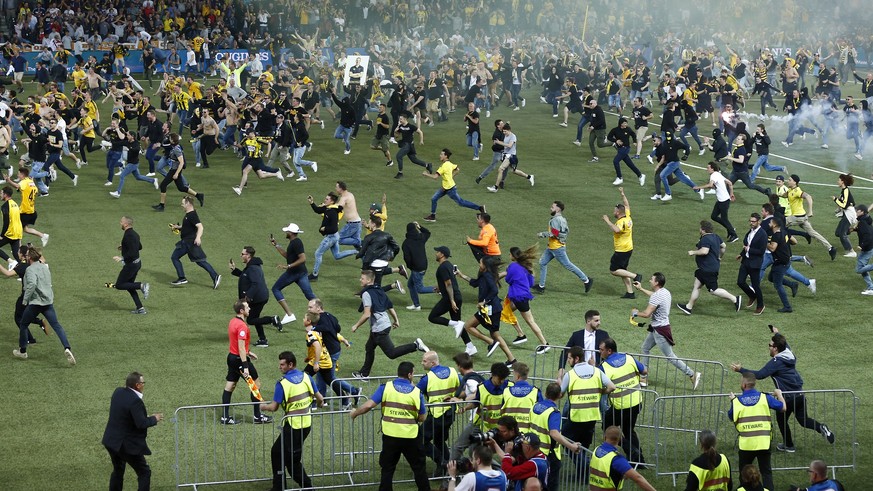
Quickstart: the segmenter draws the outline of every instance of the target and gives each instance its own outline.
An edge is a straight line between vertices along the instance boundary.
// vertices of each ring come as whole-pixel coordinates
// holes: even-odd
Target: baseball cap
[[[287,227],[282,228],[282,231],[296,234],[300,234],[304,232],[299,228],[299,226],[298,225],[294,223],[290,223]]]
[[[382,205],[378,203],[372,203],[369,208],[370,210],[374,210],[380,213],[382,212]]]
[[[779,180],[784,181],[784,176],[782,175],[777,175],[775,179],[775,180],[779,181],[781,181]]]
[[[435,249],[433,250],[441,253],[446,257],[451,257],[451,254],[450,249],[446,246],[439,246],[434,248]]]
[[[540,438],[535,433],[530,432],[524,433],[520,435],[521,443],[526,443],[535,448],[539,448],[541,444]]]

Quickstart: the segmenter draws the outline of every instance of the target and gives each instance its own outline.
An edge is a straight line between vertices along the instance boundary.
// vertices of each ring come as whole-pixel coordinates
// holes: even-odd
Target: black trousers
[[[441,295],[439,300],[434,306],[428,316],[428,321],[434,324],[445,326],[449,326],[449,321],[442,316],[448,312],[452,321],[461,321],[461,316],[462,298],[459,292],[455,292],[455,303],[458,308],[457,312],[451,310],[451,302],[445,295]],[[461,334],[461,338],[465,344],[471,342],[471,338],[465,329]]]
[[[450,455],[447,441],[450,436],[450,429],[454,420],[454,410],[449,410],[438,418],[434,418],[432,414],[429,413],[422,429],[425,455],[433,460],[441,470],[448,463]]]
[[[785,397],[786,405],[786,411],[777,413],[776,418],[780,432],[783,436],[785,445],[789,447],[794,446],[791,430],[788,424],[788,420],[793,412],[795,418],[800,425],[805,428],[820,432],[821,428],[821,424],[815,420],[807,416],[805,396],[801,394],[796,395],[789,395]]]
[[[269,300],[265,300],[261,302],[249,302],[250,312],[247,320],[248,324],[253,325],[257,332],[259,340],[266,340],[266,338],[263,325],[271,323],[273,321],[272,317],[261,317],[262,310]]]
[[[559,491],[560,475],[560,471],[562,464],[562,460],[557,458],[554,452],[550,452],[547,456],[547,460],[549,465],[549,475],[548,480],[546,483],[546,487],[547,491]],[[561,445],[556,442],[551,442],[555,445]]]
[[[116,451],[106,447],[111,459],[113,470],[110,477],[109,488],[110,491],[123,491],[124,474],[126,469],[126,465],[130,465],[137,474],[139,491],[148,491],[150,488],[151,469],[147,463],[144,455],[135,455],[129,454],[123,451]]]
[[[716,201],[711,214],[711,219],[716,222],[725,227],[730,237],[731,236],[736,236],[736,230],[730,222],[728,217],[728,213],[730,205],[730,199],[725,201]]]
[[[382,450],[379,457],[379,464],[381,468],[379,491],[393,491],[393,479],[396,468],[402,455],[410,465],[418,491],[430,491],[430,485],[427,477],[425,465],[425,455],[422,440],[420,436],[411,439],[391,437],[383,434]]]
[[[286,489],[281,475],[283,464],[289,473],[291,478],[303,488],[313,488],[312,480],[306,473],[302,461],[303,445],[312,428],[292,429],[290,425],[284,424],[282,428],[284,439],[284,462],[282,462],[282,437],[276,439],[271,449],[271,462],[273,474],[272,490],[277,491]]]
[[[395,347],[390,337],[390,328],[382,332],[374,333],[371,331],[365,347],[365,360],[360,372],[365,376],[369,376],[374,360],[376,347],[380,347],[387,357],[392,360],[404,355],[415,352],[417,348],[414,342]]]
[[[132,298],[137,309],[144,307],[137,292],[141,289],[141,283],[136,281],[137,275],[141,268],[141,262],[134,262],[136,263],[125,264],[120,271],[115,284],[116,289],[128,292]]]
[[[603,429],[613,426],[618,426],[622,429],[623,438],[621,444],[626,456],[630,461],[644,463],[645,461],[644,456],[640,447],[640,442],[635,430],[635,426],[640,410],[640,404],[630,408],[622,409],[618,409],[611,407],[604,413]]]
[[[755,299],[757,308],[761,308],[764,307],[763,293],[760,287],[760,268],[750,268],[745,265],[743,260],[740,265],[738,273],[737,284],[742,291],[746,294],[749,299]],[[746,281],[747,276],[750,279],[751,285],[747,284]]]
[[[775,489],[773,481],[771,459],[771,451],[769,449],[753,451],[739,450],[739,468],[742,469],[745,465],[752,464],[757,458],[757,464],[761,474],[763,486],[767,489]]]
[[[565,421],[562,430],[562,435],[572,441],[580,442],[585,449],[588,449],[593,441],[596,423],[596,421],[580,422]],[[577,454],[569,453],[569,458],[574,462],[576,479],[571,482],[588,482],[581,480],[585,472],[588,468],[589,462],[584,451]]]
[[[2,237],[0,240],[0,247],[4,246],[8,244],[11,245],[12,256],[10,256],[18,262],[19,254],[18,255],[20,244],[20,239],[10,239],[7,237]],[[0,256],[4,261],[8,261],[10,257],[0,248]]]

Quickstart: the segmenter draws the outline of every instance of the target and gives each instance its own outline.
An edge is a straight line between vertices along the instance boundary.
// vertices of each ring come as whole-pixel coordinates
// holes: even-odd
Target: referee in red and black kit
[[[148,298],[150,289],[149,282],[141,283],[136,281],[137,275],[141,268],[140,250],[142,249],[140,238],[138,234],[133,228],[133,219],[124,215],[120,220],[120,225],[124,233],[120,247],[121,255],[112,257],[117,262],[121,262],[123,266],[114,285],[115,289],[128,291],[134,301],[136,309],[130,312],[136,314],[146,314],[147,312],[142,303],[137,292],[142,291],[144,300]]]
[[[257,371],[251,361],[258,358],[255,354],[250,352],[250,330],[246,322],[250,310],[248,304],[243,298],[234,303],[235,316],[230,321],[228,326],[229,350],[227,357],[227,370],[226,382],[222,396],[223,412],[220,422],[224,425],[234,425],[240,423],[230,415],[230,408],[231,396],[241,377],[250,377],[259,388],[260,386]],[[253,404],[254,415],[253,422],[257,424],[263,424],[273,422],[273,417],[262,415],[259,404]],[[255,395],[251,394],[251,402],[259,402]]]

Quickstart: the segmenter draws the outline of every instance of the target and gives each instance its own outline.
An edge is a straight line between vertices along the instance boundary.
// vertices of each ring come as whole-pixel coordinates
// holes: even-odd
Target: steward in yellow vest
[[[741,469],[757,460],[764,486],[769,489],[774,489],[770,456],[771,434],[771,420],[770,409],[785,412],[785,401],[779,389],[774,390],[773,395],[765,394],[755,390],[756,382],[754,373],[747,372],[743,374],[742,387],[743,392],[738,396],[732,393],[730,397],[732,401],[728,416],[735,425],[738,433],[739,465]]]
[[[584,361],[585,352],[581,346],[572,346],[567,356],[568,365],[572,367],[566,373],[562,368],[559,372],[562,393],[568,395],[569,413],[569,420],[564,423],[562,433],[570,440],[580,442],[584,448],[589,448],[593,440],[596,423],[601,422],[600,403],[602,394],[609,394],[615,390],[615,386],[601,369],[589,364]]]
[[[625,456],[621,454],[619,446],[622,436],[622,430],[617,426],[609,426],[604,432],[604,443],[600,445],[594,450],[589,467],[589,491],[609,491],[622,489],[624,478],[630,479],[641,489],[645,491],[655,491],[654,487],[640,474],[632,468]]]
[[[451,426],[453,424],[456,406],[442,404],[449,400],[460,386],[461,378],[455,368],[440,365],[438,354],[434,351],[428,351],[423,356],[421,364],[429,372],[420,379],[417,388],[423,393],[428,406],[428,414],[422,430],[425,454],[435,462],[441,471],[445,471],[445,466],[449,460],[449,449],[447,443]]]
[[[699,440],[702,454],[692,461],[686,481],[686,490],[711,491],[729,491],[733,489],[732,485],[730,464],[727,457],[716,450],[716,437],[714,433],[708,430],[704,430],[700,434]]]
[[[538,389],[527,382],[527,378],[529,371],[528,365],[518,362],[513,365],[513,371],[515,382],[513,385],[506,388],[503,393],[503,400],[502,413],[514,417],[518,423],[520,432],[527,432],[530,425],[530,412],[535,403],[542,401],[541,393]]]

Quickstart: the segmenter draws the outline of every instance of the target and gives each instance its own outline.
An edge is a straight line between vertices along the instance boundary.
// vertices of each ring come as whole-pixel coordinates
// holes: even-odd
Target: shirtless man
[[[236,133],[239,121],[239,112],[237,106],[228,96],[227,89],[221,91],[221,95],[224,101],[224,108],[218,111],[222,111],[225,118],[225,132],[221,142],[221,148],[225,149],[230,146],[232,146],[235,141]]]
[[[217,123],[210,113],[208,109],[204,109],[202,113],[200,128],[203,132],[200,138],[200,155],[203,168],[209,168],[208,158],[219,145],[219,128]]]
[[[343,181],[337,181],[335,190],[339,197],[337,204],[342,208],[346,223],[340,231],[339,245],[353,245],[357,251],[361,245],[361,234],[362,226],[361,219],[356,207],[356,202],[354,194],[347,189],[347,184]]]

